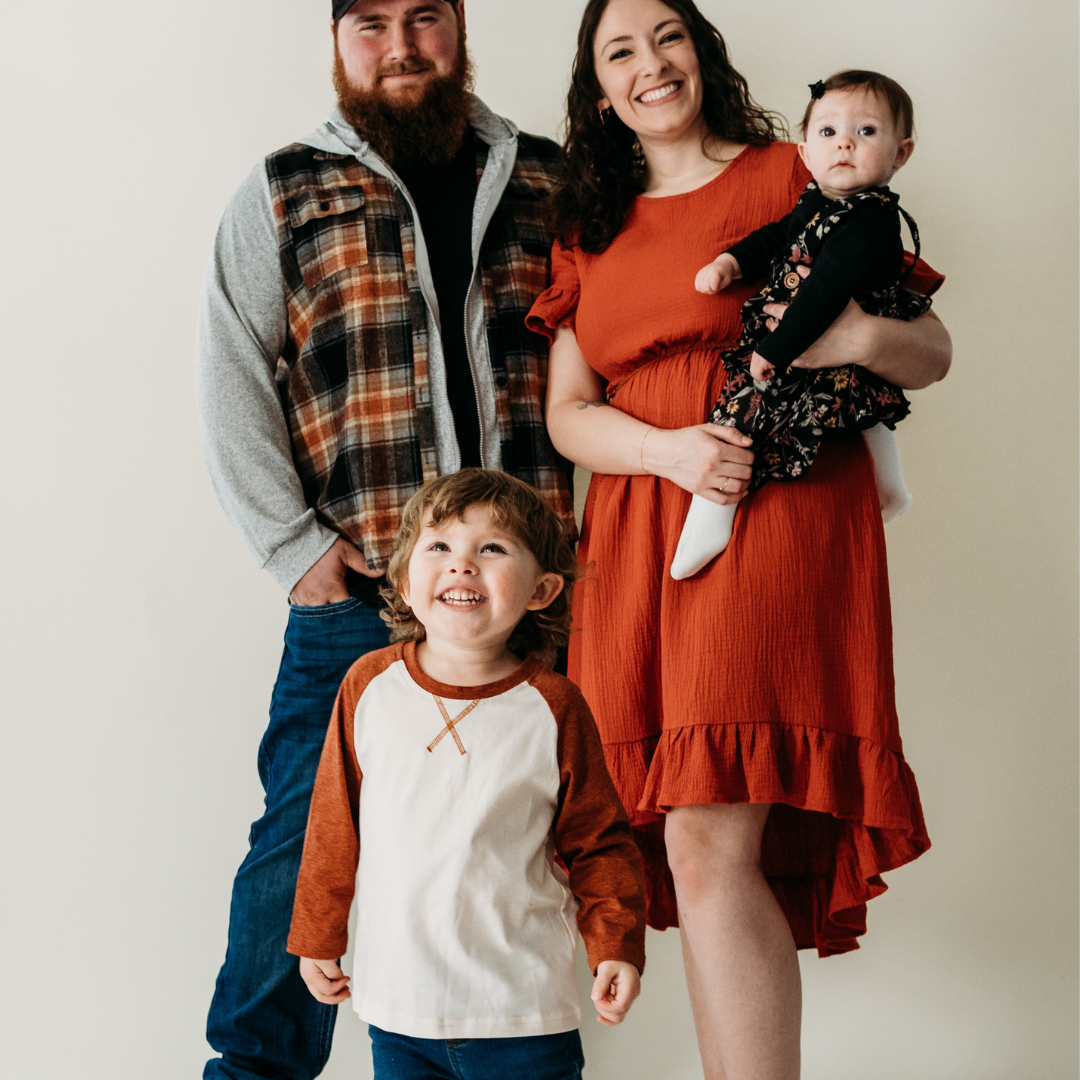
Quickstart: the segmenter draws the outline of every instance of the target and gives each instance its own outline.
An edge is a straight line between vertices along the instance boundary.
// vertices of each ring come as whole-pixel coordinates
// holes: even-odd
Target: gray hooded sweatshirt
[[[266,568],[283,588],[289,591],[339,537],[319,521],[306,500],[296,468],[278,386],[288,373],[282,360],[288,329],[285,291],[267,169],[261,162],[241,185],[223,214],[204,281],[197,334],[196,394],[206,460],[216,495],[259,566]],[[446,385],[438,305],[419,218],[409,193],[391,168],[362,141],[336,107],[328,120],[300,142],[315,149],[355,157],[368,168],[390,179],[409,201],[415,224],[417,267],[426,304],[430,347],[429,365],[439,474],[457,471],[460,459]],[[490,146],[475,200],[472,235],[474,287],[481,242],[510,177],[516,159],[518,129],[473,97],[470,120],[478,138]],[[495,401],[481,290],[471,287],[465,313],[467,339],[480,416],[482,462],[486,468],[502,468]]]

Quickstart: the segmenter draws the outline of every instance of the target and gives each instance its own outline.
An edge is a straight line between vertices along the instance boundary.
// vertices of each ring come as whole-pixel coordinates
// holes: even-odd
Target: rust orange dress
[[[649,923],[658,930],[677,925],[676,901],[663,843],[664,813],[673,806],[719,803],[773,803],[763,842],[763,868],[789,920],[797,945],[826,955],[854,949],[866,928],[866,901],[885,890],[881,874],[918,857],[929,845],[914,777],[904,758],[894,702],[891,619],[885,547],[872,463],[858,434],[827,441],[805,479],[767,485],[741,503],[728,549],[692,580],[674,581],[668,574],[691,494],[656,476],[593,475],[578,553],[586,577],[576,591],[569,674],[581,687],[599,726],[611,775],[632,819],[645,863]],[[725,378],[719,355],[741,337],[740,308],[757,287],[740,282],[715,297],[700,296],[693,287],[696,270],[748,233],[788,213],[809,179],[791,143],[747,148],[715,179],[687,195],[637,199],[626,225],[607,250],[596,256],[554,245],[551,285],[531,309],[529,326],[550,336],[565,321],[574,325],[583,356],[607,382],[611,404],[648,424],[671,429],[704,422]],[[928,289],[941,279],[920,265],[910,287]]]

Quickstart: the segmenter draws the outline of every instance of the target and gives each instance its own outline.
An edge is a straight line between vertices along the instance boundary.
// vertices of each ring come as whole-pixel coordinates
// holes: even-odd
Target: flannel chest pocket
[[[305,286],[312,291],[339,273],[367,266],[368,258],[365,216],[365,194],[362,188],[355,187],[312,188],[286,200],[286,208],[300,270]]]
[[[549,260],[553,239],[548,220],[549,210],[547,202],[550,192],[546,186],[513,177],[508,184],[503,202],[507,210],[505,229],[507,242],[518,247],[526,255]]]

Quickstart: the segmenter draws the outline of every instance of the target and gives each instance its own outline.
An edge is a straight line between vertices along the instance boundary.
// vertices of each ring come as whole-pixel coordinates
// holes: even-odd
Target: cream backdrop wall
[[[97,2],[5,4],[0,38],[3,386],[2,674],[0,1074],[22,1080],[189,1080],[202,1074],[204,1016],[224,947],[231,878],[262,802],[255,763],[286,616],[284,596],[250,561],[215,501],[202,465],[192,393],[193,328],[200,277],[219,212],[259,156],[310,130],[331,104],[326,0],[193,0],[165,4]],[[1076,1025],[1076,76],[1077,6],[1068,0],[737,2],[705,1],[759,100],[797,118],[809,83],[844,65],[884,69],[907,85],[918,107],[919,151],[895,184],[922,227],[926,257],[951,276],[935,307],[955,335],[956,361],[947,382],[914,396],[914,415],[899,430],[916,508],[889,529],[901,725],[935,845],[923,860],[890,876],[890,892],[870,906],[870,932],[860,953],[825,961],[805,958],[805,1077],[818,1080],[1061,1080],[1077,1076]],[[479,93],[530,131],[556,135],[581,0],[467,0]],[[620,1031],[584,1025],[591,1078],[700,1078],[675,935],[652,934],[644,995]],[[328,1078],[371,1076],[362,1024],[343,1011]]]

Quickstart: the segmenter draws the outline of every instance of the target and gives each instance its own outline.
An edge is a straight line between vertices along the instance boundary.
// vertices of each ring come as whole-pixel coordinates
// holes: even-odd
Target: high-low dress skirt
[[[674,581],[668,573],[691,496],[673,483],[653,476],[592,476],[578,554],[586,578],[577,587],[569,671],[594,710],[613,778],[633,822],[645,863],[649,923],[658,930],[677,925],[677,905],[663,840],[665,813],[673,807],[720,803],[772,803],[763,841],[763,870],[791,925],[796,945],[827,955],[853,950],[866,928],[866,902],[886,889],[881,874],[917,858],[929,845],[915,779],[903,756],[895,709],[891,619],[885,546],[871,458],[857,433],[827,440],[812,468],[799,481],[768,484],[739,504],[731,542],[724,553],[691,580]],[[670,429],[702,422],[718,396],[724,377],[719,348],[698,348],[649,359],[615,389],[611,404],[648,424]]]

